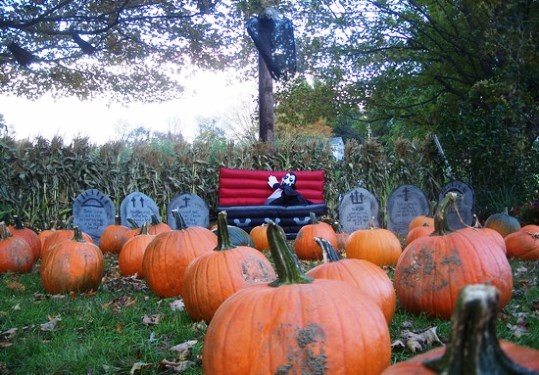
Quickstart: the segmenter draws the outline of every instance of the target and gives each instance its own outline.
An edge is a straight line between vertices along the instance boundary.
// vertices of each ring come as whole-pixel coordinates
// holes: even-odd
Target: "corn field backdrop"
[[[66,145],[59,136],[49,140],[39,137],[32,140],[18,141],[6,135],[0,140],[0,219],[18,214],[27,225],[37,229],[51,228],[55,223],[68,220],[74,199],[85,189],[97,189],[112,198],[118,214],[121,201],[127,195],[135,191],[143,192],[155,200],[161,212],[161,217],[165,218],[167,205],[178,194],[188,192],[195,193],[206,201],[210,209],[210,220],[215,219],[218,190],[218,171],[220,166],[248,169],[279,170],[307,170],[324,169],[326,173],[325,198],[329,208],[328,217],[337,220],[339,197],[356,187],[365,187],[379,199],[382,223],[385,223],[384,208],[390,193],[401,184],[412,184],[422,188],[430,201],[432,210],[441,187],[450,180],[444,175],[444,164],[431,139],[425,139],[421,144],[403,139],[396,140],[390,150],[373,138],[360,144],[355,140],[346,141],[344,160],[335,160],[328,140],[295,138],[276,142],[274,154],[263,143],[239,144],[223,140],[186,142],[173,136],[142,142],[127,143],[123,141],[111,142],[100,146],[92,144],[87,138],[79,138]],[[481,200],[481,195],[476,193],[476,203]]]

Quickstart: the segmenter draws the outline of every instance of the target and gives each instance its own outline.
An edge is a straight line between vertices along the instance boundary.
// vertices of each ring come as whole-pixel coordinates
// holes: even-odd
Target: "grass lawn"
[[[0,374],[172,374],[181,372],[185,374],[202,374],[200,357],[206,325],[193,322],[181,308],[181,299],[160,299],[154,296],[141,280],[121,277],[118,271],[116,256],[106,255],[106,273],[101,286],[95,294],[55,296],[46,294],[41,285],[39,262],[29,274],[0,274]],[[539,350],[539,262],[512,261],[514,280],[514,293],[510,304],[498,315],[498,336]],[[435,327],[437,336],[442,342],[447,341],[450,322],[411,315],[398,309],[390,326],[392,340],[395,344],[393,352],[393,362],[400,361],[414,355],[412,348],[417,351],[440,345],[431,335],[421,335],[426,330]],[[416,340],[408,341],[412,335]]]

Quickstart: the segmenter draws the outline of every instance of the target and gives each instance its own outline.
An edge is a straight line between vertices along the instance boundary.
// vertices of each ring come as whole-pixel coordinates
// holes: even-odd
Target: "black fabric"
[[[292,77],[296,71],[296,53],[293,26],[291,20],[284,18],[275,10],[271,8],[267,8],[260,16],[255,16],[248,20],[246,24],[247,32],[251,37],[260,54],[267,66],[273,79],[279,79],[282,77],[285,81]]]
[[[290,207],[268,205],[250,206],[217,206],[218,212],[222,211],[226,211],[228,224],[237,226],[249,232],[253,227],[272,221],[279,225],[284,229],[287,239],[295,239],[300,228],[310,223],[310,213],[313,212],[318,218],[327,213],[327,207],[325,203],[319,203],[303,206],[288,206]]]
[[[280,188],[282,191],[281,196],[275,199],[268,202],[267,204],[272,205],[284,206],[288,207],[289,206],[294,206],[309,205],[313,203],[304,198],[302,194],[296,190],[291,186],[278,184],[278,186],[273,188]]]

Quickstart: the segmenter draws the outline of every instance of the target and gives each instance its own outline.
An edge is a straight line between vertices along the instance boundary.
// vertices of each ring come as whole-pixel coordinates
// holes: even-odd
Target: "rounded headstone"
[[[115,223],[115,207],[113,201],[106,195],[96,189],[90,189],[84,191],[77,196],[73,204],[73,224],[78,226],[84,232],[89,234],[97,244],[102,233],[107,226]]]
[[[351,233],[358,229],[366,229],[371,224],[375,226],[379,226],[378,218],[379,216],[379,204],[373,194],[364,188],[355,188],[344,195],[339,205],[339,217],[341,226],[344,232]]]
[[[427,198],[423,191],[414,185],[402,185],[392,192],[388,199],[387,208],[387,229],[398,235],[405,235],[408,231],[408,226],[412,219],[418,216],[429,214],[429,203]]]
[[[192,193],[182,193],[173,198],[167,209],[167,222],[172,229],[177,229],[176,221],[173,214],[172,210],[178,210],[178,211],[184,220],[185,224],[189,227],[194,226],[199,226],[209,228],[209,208],[205,201],[197,195]]]

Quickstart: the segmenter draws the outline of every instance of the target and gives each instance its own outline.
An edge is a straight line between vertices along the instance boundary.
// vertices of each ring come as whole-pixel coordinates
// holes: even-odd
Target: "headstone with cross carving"
[[[351,233],[358,229],[366,229],[371,224],[377,227],[379,226],[379,205],[377,200],[373,194],[366,189],[358,187],[345,194],[339,205],[339,218],[343,231],[347,233]]]
[[[152,215],[155,215],[160,220],[159,208],[153,199],[141,192],[132,192],[123,199],[120,206],[120,210],[121,224],[126,226],[131,227],[128,218],[134,220],[138,226],[142,226],[143,223],[151,220]]]
[[[109,197],[98,190],[94,189],[90,189],[84,191],[78,195],[73,204],[73,224],[78,226],[84,232],[90,235],[97,244],[105,227],[115,222],[115,207],[113,202]]]
[[[209,209],[205,201],[197,195],[192,193],[184,193],[176,196],[170,203],[167,209],[167,222],[173,229],[177,229],[177,225],[172,211],[176,209],[178,210],[188,227],[195,226],[201,226],[209,229]]]
[[[473,225],[474,219],[474,192],[470,185],[458,180],[454,180],[443,187],[440,192],[439,197],[440,202],[448,192],[453,192],[457,194],[457,207],[449,207],[446,218],[450,229],[454,230]]]
[[[392,192],[388,199],[386,210],[387,216],[387,228],[397,235],[406,235],[408,231],[408,226],[411,220],[418,216],[429,214],[429,203],[427,198],[423,191],[414,185],[402,185]]]

